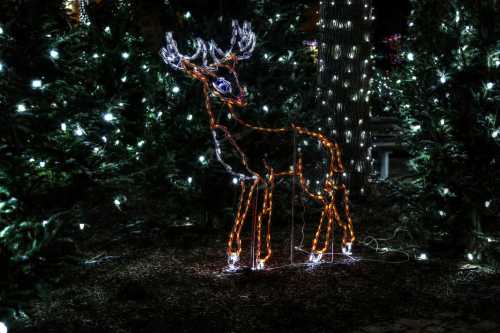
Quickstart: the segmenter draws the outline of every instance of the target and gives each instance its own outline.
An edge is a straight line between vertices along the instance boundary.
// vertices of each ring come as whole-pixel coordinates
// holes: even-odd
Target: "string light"
[[[80,126],[79,124],[75,130],[74,129],[74,134],[77,136],[82,136],[86,133],[85,132]]]
[[[59,59],[59,52],[57,50],[53,49],[51,50],[50,50],[49,54],[51,58],[55,60]]]
[[[0,333],[8,333],[8,329],[5,323],[4,322],[0,322]],[[3,30],[1,30],[0,29],[1,33],[3,33]]]
[[[445,72],[439,71],[438,73],[440,77],[440,81],[443,85],[444,84],[447,82],[447,76]]]
[[[42,81],[39,79],[34,79],[36,80],[32,80],[31,85],[33,89],[40,89],[42,86]]]
[[[421,129],[421,125],[414,125],[410,126],[411,131],[415,133],[416,132],[420,131]]]
[[[79,228],[82,232],[85,228],[85,224],[84,223],[80,223],[79,226]]]
[[[111,122],[115,120],[116,119],[114,115],[111,113],[106,113],[105,115],[104,113],[103,119],[107,122]]]
[[[319,260],[328,249],[333,237],[333,226],[336,221],[343,231],[342,248],[345,253],[350,253],[352,244],[355,239],[349,208],[349,192],[345,184],[337,183],[337,174],[345,174],[339,145],[326,137],[323,133],[313,131],[294,125],[283,128],[270,128],[253,125],[241,119],[234,111],[234,107],[246,107],[245,92],[240,85],[235,67],[238,60],[249,59],[255,46],[255,36],[249,23],[245,21],[241,28],[237,22],[233,20],[233,36],[230,49],[226,52],[221,50],[211,41],[208,48],[201,38],[196,39],[197,50],[193,56],[185,56],[180,53],[171,33],[166,33],[166,45],[160,53],[165,63],[177,70],[182,70],[189,76],[202,82],[205,102],[205,109],[208,114],[217,158],[227,171],[232,174],[240,185],[240,197],[235,221],[231,230],[227,246],[228,266],[230,270],[234,269],[242,250],[240,234],[247,216],[251,204],[259,185],[264,187],[262,207],[257,216],[255,228],[256,250],[254,265],[255,269],[264,269],[266,261],[271,257],[271,220],[273,204],[273,192],[277,178],[286,177],[297,177],[300,185],[306,195],[323,206],[320,219],[311,248],[312,261]],[[247,156],[240,147],[228,127],[218,123],[212,108],[211,95],[220,99],[234,121],[247,128],[260,133],[293,134],[317,141],[327,152],[329,156],[327,171],[321,192],[313,192],[304,176],[302,158],[300,154],[295,164],[288,170],[279,172],[263,161],[266,172],[265,177],[249,168]],[[234,172],[231,166],[224,161],[217,133],[222,133],[238,154],[248,175]],[[229,73],[237,85],[228,89],[221,89],[220,85],[213,83],[224,82],[217,76],[220,68]],[[345,219],[340,218],[336,201],[337,193],[342,194]],[[266,255],[262,253],[262,235],[264,222],[266,235],[265,239]],[[207,48],[214,61],[211,65],[207,64]],[[199,65],[192,63],[198,57],[202,58],[203,64]],[[201,155],[198,159],[201,163],[205,163],[205,156]],[[322,233],[324,233],[323,246],[319,244]],[[233,49],[236,44],[240,48],[237,54]],[[249,188],[245,182],[252,181]],[[326,227],[322,224],[327,220]]]
[[[190,121],[193,119],[193,115],[192,114],[188,114],[186,118],[189,122]]]
[[[193,180],[193,178],[192,177],[188,177],[187,181],[188,181],[189,184],[191,184]]]
[[[130,54],[127,52],[122,52],[121,55],[122,58],[126,60],[130,57]]]
[[[17,104],[16,108],[17,110],[17,112],[21,113],[27,111],[27,109],[26,105],[21,103],[22,104]]]
[[[180,88],[178,86],[174,86],[172,89],[172,91],[175,95],[176,94],[180,92]]]
[[[419,260],[424,261],[428,260],[428,257],[426,253],[422,253],[416,258]]]

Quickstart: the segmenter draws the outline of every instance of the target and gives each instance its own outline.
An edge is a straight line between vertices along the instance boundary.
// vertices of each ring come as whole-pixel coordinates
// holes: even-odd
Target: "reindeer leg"
[[[228,260],[228,265],[230,269],[235,269],[235,266],[239,259],[242,249],[240,234],[246,218],[256,186],[258,185],[258,179],[254,181],[248,192],[246,188],[245,181],[241,179],[240,186],[240,196],[237,214],[229,237],[227,250]],[[237,250],[233,251],[234,242],[235,244],[236,242]]]
[[[261,259],[262,249],[262,221],[265,215],[268,210],[269,198],[269,193],[270,193],[268,184],[264,182],[265,186],[264,191],[264,196],[262,206],[262,208],[258,214],[256,231],[257,237],[256,236],[257,241],[256,260],[257,265],[256,268],[259,269],[264,269],[265,260]]]
[[[334,223],[334,213],[336,210],[334,201],[333,201],[329,203],[328,203],[325,208],[326,210],[326,214],[328,221],[324,244],[323,248],[319,251],[319,253],[324,254],[328,249],[330,242],[331,238],[332,239]]]
[[[342,252],[347,255],[352,255],[352,244],[355,240],[355,235],[352,220],[350,215],[349,204],[349,191],[344,184],[342,185],[343,199],[344,211],[346,222],[344,225],[344,234],[342,242]]]
[[[242,210],[246,189],[245,181],[241,179],[240,184],[240,197],[236,217],[232,228],[230,233],[228,242],[227,247],[228,265],[230,269],[234,269],[237,262],[239,258],[239,251],[234,252],[233,247],[234,242],[237,237],[237,231],[239,226],[242,222]],[[239,245],[237,249],[239,250]]]
[[[312,263],[317,263],[321,260],[322,256],[322,252],[321,251],[317,251],[316,249],[318,245],[325,216],[326,215],[328,215],[328,205],[324,205],[321,214],[320,220],[316,231],[314,240],[313,241],[310,255],[309,260]]]
[[[271,231],[272,209],[273,200],[274,180],[274,173],[272,169],[271,170],[269,181],[270,184],[268,188],[269,188],[267,199],[266,209],[263,213],[267,218],[267,222],[266,245],[266,255],[261,261],[263,267],[266,261],[270,258],[272,253],[271,244]]]

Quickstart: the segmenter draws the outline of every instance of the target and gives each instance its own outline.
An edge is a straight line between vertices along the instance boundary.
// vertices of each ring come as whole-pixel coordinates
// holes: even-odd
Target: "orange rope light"
[[[345,184],[337,183],[344,171],[339,145],[320,132],[310,130],[293,124],[289,127],[270,128],[253,125],[243,120],[234,112],[234,108],[244,108],[246,104],[244,90],[239,83],[236,67],[239,60],[249,58],[255,44],[255,37],[248,22],[245,22],[242,29],[234,20],[232,44],[230,51],[224,53],[211,41],[210,49],[214,62],[208,66],[206,59],[207,47],[203,40],[197,39],[198,48],[194,56],[188,57],[179,53],[171,33],[166,33],[167,46],[160,51],[164,61],[176,69],[182,70],[189,76],[201,82],[203,87],[205,110],[208,114],[209,122],[215,141],[217,157],[227,170],[240,178],[240,195],[235,220],[230,232],[227,244],[228,263],[230,268],[235,268],[242,251],[241,232],[245,223],[253,199],[258,197],[259,185],[263,187],[262,206],[257,215],[255,229],[256,254],[253,263],[256,269],[263,269],[272,254],[271,243],[271,225],[273,205],[273,194],[276,180],[285,177],[297,177],[300,187],[309,198],[322,205],[321,216],[312,243],[309,260],[314,263],[319,262],[322,256],[327,250],[333,238],[333,230],[335,221],[342,230],[342,253],[350,254],[352,243],[356,240],[349,208],[349,192]],[[289,171],[277,171],[264,160],[265,176],[251,169],[248,163],[248,157],[238,144],[237,140],[228,128],[217,121],[212,108],[211,96],[218,98],[227,108],[232,120],[253,131],[264,134],[293,134],[317,140],[328,155],[327,171],[321,191],[315,193],[309,188],[304,174],[301,152]],[[236,173],[223,161],[214,130],[219,130],[237,153],[244,167],[250,176]],[[341,218],[337,206],[337,193],[342,197],[345,219]],[[237,41],[243,56],[240,56],[232,50]],[[203,65],[196,65],[192,60],[198,57],[203,57]],[[237,93],[233,93],[231,83],[228,78],[233,82]],[[220,72],[226,73],[227,77],[220,77]],[[324,233],[322,247],[319,243]],[[266,234],[263,242],[263,228]],[[265,242],[265,256],[262,249]],[[323,230],[326,218],[326,231]],[[220,59],[216,54],[223,55]]]

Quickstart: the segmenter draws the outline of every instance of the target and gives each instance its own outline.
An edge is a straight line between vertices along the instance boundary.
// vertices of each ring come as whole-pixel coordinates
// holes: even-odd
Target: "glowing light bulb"
[[[45,161],[41,161],[40,163],[39,161],[39,165],[42,169],[43,168],[46,166],[46,162]]]
[[[193,119],[193,115],[192,114],[188,114],[186,118],[189,122],[190,121]]]
[[[440,78],[440,82],[443,84],[447,82],[447,75],[443,72],[439,72]]]
[[[491,204],[491,201],[485,201],[484,204],[485,208],[489,208]]]
[[[130,55],[128,52],[122,52],[121,57],[122,55],[122,58],[126,60],[127,59],[131,56]]]
[[[494,83],[492,82],[488,82],[486,85],[486,89],[489,90],[490,90],[494,87]]]
[[[496,130],[492,132],[492,138],[497,138],[499,133],[499,130]]]
[[[26,111],[27,109],[25,105],[26,104],[18,104],[16,108],[17,108],[17,112],[20,112],[21,113]]]
[[[2,72],[4,67],[3,63],[0,62],[0,72]]]
[[[107,27],[106,26],[104,30],[107,34],[111,33],[111,30],[109,26],[108,26]]]
[[[176,94],[180,92],[180,88],[178,86],[174,86],[172,89],[172,92]]]
[[[188,177],[187,181],[188,181],[189,184],[191,184],[193,180],[193,178],[192,177]]]
[[[316,264],[321,262],[322,257],[322,253],[316,253],[318,254],[311,253],[309,258],[309,262],[312,264]]]
[[[439,210],[438,212],[441,217],[443,217],[447,214],[442,210]]]
[[[127,76],[123,76],[121,79],[121,80],[124,84],[127,80]]]
[[[45,226],[49,223],[48,222],[47,220],[43,220],[42,222],[42,226]]]
[[[103,117],[104,120],[108,122],[112,122],[114,119],[115,121],[115,119],[114,115],[110,113],[106,113]]]
[[[145,142],[146,141],[142,140],[138,142],[137,145],[138,147],[142,147],[145,143]]]
[[[468,253],[467,255],[467,259],[471,261],[474,260],[474,257],[472,253]]]
[[[262,109],[264,112],[268,112],[269,111],[269,107],[266,105],[265,104],[262,108]]]
[[[35,79],[34,81],[33,79],[31,85],[33,89],[38,89],[42,87],[42,81],[39,79]]]
[[[0,333],[8,333],[8,329],[4,322],[0,322]],[[3,33],[3,30],[0,30],[0,34]]]
[[[200,155],[198,159],[200,163],[201,161],[201,163],[205,162],[206,158],[204,157],[206,156]]]
[[[190,11],[189,11],[184,14],[184,18],[188,19],[192,17],[192,13],[191,15]]]
[[[85,132],[84,131],[79,125],[75,130],[74,133],[77,136],[83,136]]]
[[[407,59],[410,61],[414,61],[415,57],[415,56],[414,54],[410,52],[409,54],[408,52]]]
[[[428,260],[428,257],[426,253],[422,253],[416,258],[419,260],[423,260],[421,261]]]
[[[345,246],[342,247],[342,252],[344,255],[348,255],[348,256],[352,255],[352,243],[346,243]]]
[[[3,28],[1,26],[0,28],[0,34],[1,36],[4,32]],[[2,324],[3,324],[3,323],[2,322]]]
[[[236,270],[237,267],[236,266],[239,260],[239,257],[237,253],[231,253],[228,257],[228,270],[232,271]]]
[[[85,228],[85,224],[81,223],[79,225],[79,229],[82,230],[86,229]]]
[[[51,50],[50,50],[49,54],[52,59],[59,59],[59,52],[57,50],[53,49]]]
[[[417,132],[421,130],[421,125],[414,125],[410,126],[412,132]]]
[[[446,120],[442,119],[441,118],[440,123],[443,127],[445,125],[445,121]]]
[[[238,185],[238,180],[235,176],[232,180],[232,183],[236,185],[237,183]]]

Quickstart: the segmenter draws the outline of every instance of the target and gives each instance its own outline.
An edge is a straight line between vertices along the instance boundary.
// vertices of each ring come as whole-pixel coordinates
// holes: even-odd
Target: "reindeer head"
[[[199,38],[195,39],[196,49],[194,54],[190,56],[183,55],[179,51],[176,43],[171,32],[166,32],[166,45],[161,49],[160,54],[165,63],[169,64],[173,69],[185,71],[190,76],[203,82],[204,86],[216,96],[224,103],[233,105],[242,106],[246,104],[244,88],[240,85],[236,68],[238,61],[250,58],[256,43],[256,39],[251,27],[251,23],[244,21],[242,28],[235,19],[232,23],[232,35],[230,48],[225,52],[220,49],[213,40],[207,44],[203,39]],[[211,55],[212,61],[209,65],[207,58],[207,53]],[[201,64],[197,64],[193,61],[201,57]],[[238,50],[234,50],[237,44]]]

